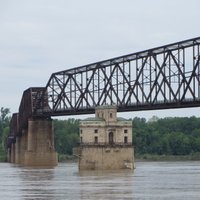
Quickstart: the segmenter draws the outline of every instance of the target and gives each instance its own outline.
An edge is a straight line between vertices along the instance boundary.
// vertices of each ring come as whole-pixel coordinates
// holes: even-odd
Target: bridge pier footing
[[[15,146],[14,142],[11,146],[10,160],[11,163],[15,163]]]
[[[18,137],[16,137],[15,148],[15,162],[16,164],[20,164],[20,150],[19,152],[20,144],[20,138]]]
[[[28,131],[27,129],[23,129],[22,131],[22,135],[21,135],[19,143],[18,156],[18,163],[23,165],[25,160],[24,161],[24,157],[27,147],[27,135]]]
[[[56,166],[58,162],[57,155],[54,148],[54,140],[53,123],[51,119],[32,119],[28,121],[28,128],[22,130],[21,134],[16,137],[16,141],[11,146],[8,150],[8,162],[9,162],[26,166],[39,167],[52,167]]]
[[[54,148],[54,135],[52,121],[51,119],[33,119],[35,120],[30,120],[29,119],[28,124],[27,141],[27,145],[26,150],[24,153],[24,165],[27,166],[38,166],[51,167],[56,166],[58,162],[57,155]]]

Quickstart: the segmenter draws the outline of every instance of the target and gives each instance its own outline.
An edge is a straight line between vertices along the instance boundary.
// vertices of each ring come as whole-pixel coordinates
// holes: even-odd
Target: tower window
[[[128,130],[126,129],[125,128],[124,133],[128,133]]]
[[[96,135],[94,138],[94,143],[96,143],[97,145],[98,141],[98,137]]]
[[[95,128],[94,133],[98,133],[98,129],[96,129]]]
[[[83,138],[81,136],[80,138],[80,143],[84,142],[83,141]]]
[[[109,144],[113,144],[114,142],[114,136],[113,132],[110,132],[109,135]]]
[[[126,135],[124,138],[124,143],[128,143],[128,137]]]
[[[111,112],[110,114],[110,118],[114,117],[113,116]]]

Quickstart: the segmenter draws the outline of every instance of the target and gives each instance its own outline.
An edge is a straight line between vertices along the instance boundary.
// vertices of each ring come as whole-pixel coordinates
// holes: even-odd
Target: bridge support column
[[[16,143],[16,154],[15,158],[16,156],[15,163],[17,164],[24,165],[25,154],[27,147],[27,129],[23,129],[20,137],[18,138],[17,136]]]
[[[58,161],[57,157],[57,153],[55,152],[54,145],[54,138],[52,120],[50,119],[35,119],[33,120],[29,120],[28,123],[27,145],[27,149],[25,153],[24,165],[27,166],[36,166],[51,167],[56,166]]]
[[[15,150],[15,162],[16,164],[20,164],[20,138],[18,137],[16,137]]]
[[[7,151],[7,162],[11,162],[11,148],[8,148]]]
[[[10,153],[10,161],[11,163],[15,163],[15,145],[16,144],[12,143]]]

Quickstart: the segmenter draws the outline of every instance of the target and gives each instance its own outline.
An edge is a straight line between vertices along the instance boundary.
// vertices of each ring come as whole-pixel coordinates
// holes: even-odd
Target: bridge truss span
[[[93,113],[96,106],[108,104],[116,104],[119,111],[128,111],[175,108],[184,107],[200,106],[200,37],[184,41],[171,44],[156,48],[119,57],[67,70],[52,74],[47,84],[46,89],[48,97],[49,109],[49,114],[53,116],[62,115]]]

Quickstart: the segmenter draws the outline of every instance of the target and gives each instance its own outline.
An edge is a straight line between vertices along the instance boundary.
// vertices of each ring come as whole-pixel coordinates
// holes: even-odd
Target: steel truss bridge
[[[24,126],[30,117],[44,117],[68,115],[77,115],[94,113],[95,107],[107,104],[116,104],[119,112],[161,109],[179,108],[200,106],[200,37],[195,38],[167,45],[106,60],[58,72],[52,74],[46,86],[47,87],[36,88],[32,87],[25,91],[22,98],[17,118],[19,118],[19,127]]]

